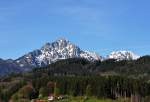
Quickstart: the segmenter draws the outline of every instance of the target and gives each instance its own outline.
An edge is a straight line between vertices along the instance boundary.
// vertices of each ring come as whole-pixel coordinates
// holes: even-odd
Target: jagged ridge
[[[77,46],[73,44],[69,41],[64,39],[59,39],[57,40],[52,43],[46,43],[42,48],[29,53],[20,58],[15,61],[19,64],[20,64],[20,67],[38,67],[45,66],[52,63],[62,59],[75,58],[84,58],[90,61],[101,60],[102,57],[101,57],[97,54],[94,52],[84,51],[82,50]]]
[[[119,61],[122,60],[135,60],[141,57],[139,56],[134,53],[130,51],[115,51],[113,52],[109,55],[108,54],[107,59],[115,59]]]

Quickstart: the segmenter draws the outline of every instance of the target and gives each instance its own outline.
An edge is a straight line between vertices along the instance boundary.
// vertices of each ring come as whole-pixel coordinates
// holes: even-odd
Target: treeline
[[[65,75],[76,76],[80,75],[84,76],[89,75],[118,75],[132,77],[137,78],[141,77],[150,78],[150,56],[144,56],[137,60],[128,60],[130,61],[125,60],[121,61],[117,61],[113,59],[106,60],[104,61],[100,61],[90,62],[84,59],[72,59],[62,60],[52,64],[46,67],[42,68],[35,68],[33,71],[33,73],[35,73],[39,72],[39,75],[42,71],[42,73],[46,73],[49,75]]]
[[[27,83],[23,80],[17,79],[13,80],[8,80],[10,81],[6,80],[8,81],[4,80],[1,82],[0,83],[0,102],[8,102],[11,96],[15,93]]]
[[[149,77],[150,73],[150,56],[144,56],[136,60],[135,60],[126,61],[128,60],[118,61],[111,59],[113,60],[107,60],[103,62],[100,62],[102,63],[98,66],[96,68],[97,71],[102,73],[107,72],[114,72],[120,75],[132,76],[139,77],[144,76],[142,77],[147,76]]]
[[[145,98],[150,96],[150,83],[143,81],[139,79],[135,79],[127,78],[119,76],[76,76],[78,77],[72,76],[64,76],[50,77],[46,75],[43,75],[43,76],[32,79],[32,82],[29,83],[18,91],[18,93],[16,93],[12,96],[12,100],[16,100],[13,102],[20,102],[17,100],[30,100],[36,98],[43,98],[49,95],[49,94],[60,95],[80,96],[85,96],[89,97],[93,96],[99,98],[106,99],[110,98],[115,100],[119,98],[133,98],[134,96],[134,100],[139,100],[134,102],[143,102],[141,101],[146,99]],[[148,101],[143,101],[146,102]]]
[[[117,76],[110,76],[106,77],[98,76],[80,77],[81,76],[75,77],[65,77],[67,76],[61,77],[51,77],[49,78],[45,76],[42,76],[44,77],[34,79],[33,81],[33,85],[36,90],[40,90],[40,88],[42,88],[46,90],[48,87],[50,82],[52,82],[56,83],[56,86],[59,90],[59,94],[61,94],[65,95],[65,94],[69,95],[78,96],[82,96],[86,95],[95,96],[101,98],[110,98],[115,99],[119,97],[130,97],[133,95],[137,95],[143,97],[150,95],[150,83],[135,79],[128,78]],[[47,95],[52,92],[52,91],[48,92],[47,91]],[[52,86],[53,88],[53,85]]]

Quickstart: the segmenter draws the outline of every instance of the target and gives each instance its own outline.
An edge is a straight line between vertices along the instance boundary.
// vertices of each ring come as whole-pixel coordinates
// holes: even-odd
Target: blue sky
[[[0,58],[6,59],[11,58],[15,59],[28,52],[39,48],[46,42],[51,42],[60,37],[64,37],[77,45],[81,48],[84,49],[97,52],[101,55],[105,55],[109,54],[112,50],[130,50],[140,55],[150,54],[150,5],[149,7],[150,1],[148,0],[0,0]]]

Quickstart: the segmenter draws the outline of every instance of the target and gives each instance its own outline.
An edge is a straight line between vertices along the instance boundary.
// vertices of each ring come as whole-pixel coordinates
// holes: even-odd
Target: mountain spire
[[[17,60],[18,64],[22,65],[27,66],[37,67],[46,66],[52,63],[62,59],[75,58],[84,58],[90,61],[101,60],[101,57],[97,54],[93,52],[89,52],[81,50],[79,47],[69,41],[64,38],[60,38],[51,43],[47,43],[40,49],[39,49],[36,51],[31,52],[18,59]]]

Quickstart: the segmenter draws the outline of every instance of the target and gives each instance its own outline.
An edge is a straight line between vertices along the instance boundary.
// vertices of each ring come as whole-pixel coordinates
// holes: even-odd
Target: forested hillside
[[[150,76],[150,56],[144,56],[137,60],[131,61],[121,61],[111,60],[90,62],[84,59],[73,59],[61,60],[46,67],[40,68],[35,68],[33,71],[29,72],[16,74],[14,73],[0,78],[0,98],[2,102],[8,102],[9,99],[13,102],[30,102],[30,100],[35,99],[35,100],[39,98],[43,99],[44,97],[48,97],[49,94],[59,95],[80,96],[92,97],[93,96],[99,99],[108,99],[117,100],[121,98],[125,100],[125,102],[131,102],[131,100],[135,100],[132,102],[149,102],[150,92],[150,80],[149,82]]]
[[[150,56],[144,56],[136,60],[127,60],[117,61],[113,59],[106,60],[104,61],[100,61],[90,62],[85,59],[72,59],[62,60],[52,64],[46,67],[42,68],[36,68],[32,71],[35,73],[38,72],[47,73],[49,75],[72,75],[70,76],[83,75],[117,75],[135,77],[149,77],[150,73]]]

